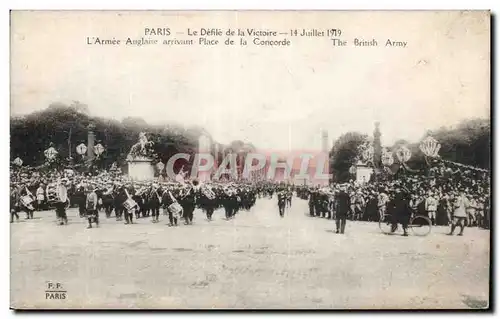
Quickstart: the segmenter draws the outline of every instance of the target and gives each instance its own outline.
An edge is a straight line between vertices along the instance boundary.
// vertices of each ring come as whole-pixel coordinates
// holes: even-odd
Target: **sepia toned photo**
[[[159,310],[223,309],[340,310],[488,310],[491,306],[491,200],[490,11],[15,11],[10,16],[10,307],[15,310],[65,309],[76,310],[154,309]]]

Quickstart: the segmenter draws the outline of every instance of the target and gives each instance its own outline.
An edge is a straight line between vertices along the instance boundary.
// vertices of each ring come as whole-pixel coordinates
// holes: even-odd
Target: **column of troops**
[[[395,216],[404,221],[409,219],[414,214],[428,217],[434,225],[446,226],[453,225],[455,219],[460,219],[460,224],[470,227],[474,226],[489,229],[491,217],[489,186],[479,187],[466,187],[458,185],[450,188],[438,187],[434,184],[424,184],[420,183],[406,184],[398,181],[388,183],[359,185],[352,183],[338,184],[323,188],[300,186],[296,189],[298,197],[308,200],[309,216],[330,219],[344,220],[348,219],[354,221],[380,221],[387,215]],[[343,231],[341,225],[339,231]]]
[[[46,186],[40,183],[34,192],[28,184],[20,183],[11,185],[11,222],[19,219],[19,212],[25,212],[27,220],[33,217],[35,211],[45,209],[55,209],[59,225],[68,224],[67,211],[68,207],[78,207],[80,217],[88,219],[88,227],[91,228],[93,224],[99,226],[99,212],[104,212],[106,218],[114,217],[118,221],[124,221],[126,225],[134,223],[134,219],[149,218],[155,223],[159,222],[161,212],[168,217],[169,226],[177,226],[182,219],[186,225],[192,224],[194,208],[200,208],[205,212],[207,219],[211,222],[214,211],[219,208],[224,208],[226,220],[233,218],[239,210],[249,210],[254,206],[257,196],[258,190],[254,185],[230,183],[226,184],[206,183],[200,184],[196,181],[184,183],[129,182],[108,181],[91,179],[75,184],[67,178],[61,178]]]

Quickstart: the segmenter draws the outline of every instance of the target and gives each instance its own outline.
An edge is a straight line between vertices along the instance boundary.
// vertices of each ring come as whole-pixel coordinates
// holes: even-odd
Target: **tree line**
[[[161,125],[152,125],[137,117],[127,117],[120,121],[116,120],[92,116],[88,115],[88,107],[76,102],[70,105],[59,103],[52,103],[47,109],[39,111],[20,117],[12,117],[10,130],[11,134],[11,148],[10,155],[12,160],[17,157],[21,158],[26,165],[35,166],[43,164],[45,160],[44,151],[52,145],[58,152],[61,159],[72,157],[77,163],[84,160],[76,151],[76,146],[82,143],[87,145],[88,129],[89,125],[94,126],[95,144],[100,143],[106,148],[100,159],[102,167],[108,167],[115,162],[123,165],[131,147],[138,142],[139,132],[146,132],[149,140],[154,142],[155,151],[158,155],[157,161],[166,161],[174,154],[180,152],[193,153],[198,145],[198,138],[205,133],[202,128],[196,127],[185,128],[181,126],[169,124]]]
[[[489,170],[490,168],[491,137],[490,119],[469,119],[463,121],[455,127],[442,127],[438,129],[428,131],[423,134],[422,139],[429,135],[436,139],[441,145],[439,154],[442,159]],[[371,139],[368,135],[357,132],[347,132],[339,137],[335,142],[330,152],[330,169],[336,181],[343,182],[349,180],[351,176],[348,169],[354,164],[358,155],[358,148]],[[387,148],[394,153],[400,146],[404,145],[411,151],[412,155],[406,165],[414,170],[424,171],[428,165],[423,154],[419,149],[420,141],[412,143],[405,140],[399,140]]]
[[[36,166],[47,164],[44,151],[52,145],[58,152],[58,159],[55,164],[69,165],[68,158],[73,158],[72,163],[76,166],[83,165],[97,165],[101,168],[109,168],[115,162],[120,166],[125,168],[127,156],[132,146],[138,142],[140,132],[146,132],[148,139],[153,142],[154,161],[166,163],[174,154],[181,153],[194,154],[198,149],[199,138],[203,135],[209,138],[210,144],[210,151],[220,163],[226,153],[234,153],[241,155],[255,150],[255,145],[238,140],[233,141],[228,144],[217,143],[202,127],[186,127],[174,124],[151,125],[139,117],[127,117],[121,120],[109,119],[90,115],[88,106],[75,100],[72,104],[53,103],[43,110],[19,117],[11,117],[10,138],[11,147],[10,154],[11,161],[18,157],[22,159],[23,165]],[[82,143],[87,145],[88,129],[91,124],[95,135],[95,144],[101,143],[106,151],[91,164],[85,156],[78,155],[75,148]],[[192,166],[194,157],[191,155],[191,160],[187,162],[181,159],[175,162],[174,172],[183,167],[187,170]]]

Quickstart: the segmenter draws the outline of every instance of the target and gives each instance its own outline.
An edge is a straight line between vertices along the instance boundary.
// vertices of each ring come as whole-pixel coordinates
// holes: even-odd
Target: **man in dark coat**
[[[115,187],[113,191],[114,196],[114,207],[116,219],[117,221],[121,221],[123,218],[123,214],[125,210],[123,203],[127,200],[127,196],[124,190],[123,186],[115,185]]]
[[[198,192],[199,199],[198,203],[201,209],[202,209],[206,212],[207,220],[210,221],[212,220],[212,216],[214,212],[217,207],[217,197],[210,188],[207,192],[207,193],[212,192],[213,196],[209,197],[202,191]]]
[[[76,190],[73,197],[75,201],[75,202],[78,206],[79,210],[79,217],[82,218],[86,216],[86,195],[85,190],[83,185],[79,185],[76,189]]]
[[[169,226],[176,226],[178,225],[179,213],[172,210],[168,208],[175,202],[177,202],[177,200],[170,189],[166,188],[162,193],[161,198],[161,204],[163,209],[163,213],[164,215],[168,215],[169,219]]]
[[[277,193],[278,201],[279,214],[282,218],[284,217],[286,202],[286,193],[283,191],[281,191]]]
[[[192,185],[187,186],[183,191],[181,197],[179,201],[183,209],[184,214],[185,224],[186,225],[192,224],[193,218],[193,214],[195,209],[196,201],[196,191]]]
[[[336,233],[344,234],[345,230],[347,215],[348,215],[351,203],[350,202],[350,197],[348,193],[347,194],[346,189],[343,185],[338,192],[335,197],[335,202],[337,206],[336,211]]]
[[[313,217],[316,215],[316,210],[315,212],[316,205],[315,205],[317,194],[314,189],[312,189],[308,191],[309,195],[309,202],[308,200],[309,212],[310,216]]]
[[[155,223],[159,222],[160,202],[161,201],[160,192],[156,185],[153,185],[149,188],[147,198],[148,206],[151,211],[152,217],[152,222]]]
[[[411,216],[411,211],[409,207],[410,193],[403,187],[398,186],[395,190],[394,198],[389,202],[391,216],[393,216],[391,232],[397,231],[396,230],[399,222],[403,226],[404,236],[408,236],[408,232],[407,234],[409,220]]]

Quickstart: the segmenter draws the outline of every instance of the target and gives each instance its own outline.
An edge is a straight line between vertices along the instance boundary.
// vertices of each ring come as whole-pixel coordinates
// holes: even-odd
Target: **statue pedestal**
[[[371,176],[374,172],[374,170],[370,167],[366,165],[358,163],[356,166],[356,182],[359,184],[364,184],[370,181]]]
[[[154,168],[152,164],[152,160],[148,158],[137,157],[135,158],[128,159],[128,175],[132,180],[137,181],[149,181],[154,180]]]

